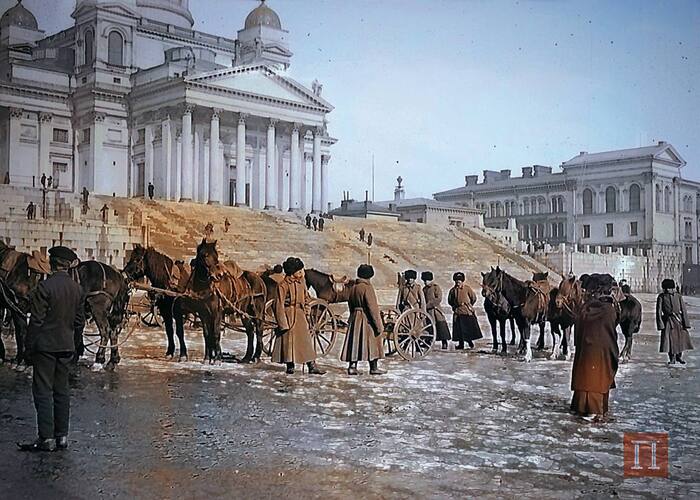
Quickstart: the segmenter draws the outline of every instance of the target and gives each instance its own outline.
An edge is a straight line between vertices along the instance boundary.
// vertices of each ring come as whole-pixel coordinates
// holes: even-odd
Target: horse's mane
[[[171,270],[174,262],[171,258],[152,247],[148,247],[146,250],[146,257],[148,266],[147,273],[151,282],[166,285],[169,283]]]

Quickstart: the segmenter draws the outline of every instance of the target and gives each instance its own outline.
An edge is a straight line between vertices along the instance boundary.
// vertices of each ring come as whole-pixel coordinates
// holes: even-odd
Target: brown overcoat
[[[450,340],[451,338],[450,332],[443,312],[441,306],[443,295],[442,291],[439,285],[435,283],[431,283],[423,288],[423,292],[425,299],[427,313],[430,315],[435,325],[436,335],[436,340],[440,341],[445,340]]]
[[[272,356],[272,361],[278,363],[304,363],[315,360],[316,356],[307,320],[310,296],[303,280],[298,281],[287,275],[278,285],[274,308],[275,317],[279,330],[289,330],[284,334],[275,338]]]
[[[425,309],[426,302],[421,288],[418,284],[408,285],[404,283],[400,288],[397,297],[396,307],[402,312],[408,308],[418,308]]]
[[[358,278],[350,292],[348,302],[350,314],[348,327],[340,359],[345,362],[370,361],[383,357],[383,325],[375,291],[369,280]]]
[[[464,283],[460,286],[455,285],[450,291],[448,295],[448,303],[453,311],[453,325],[452,340],[456,342],[469,342],[479,339],[483,337],[473,306],[477,299],[476,295],[469,285]]]
[[[694,349],[689,334],[687,330],[690,326],[684,303],[681,294],[675,291],[665,291],[657,296],[656,317],[657,329],[661,331],[660,348],[660,352],[666,352],[672,355],[680,354],[684,351]]]

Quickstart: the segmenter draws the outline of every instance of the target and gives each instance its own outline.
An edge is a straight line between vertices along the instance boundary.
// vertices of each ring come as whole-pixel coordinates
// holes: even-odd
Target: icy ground
[[[611,422],[591,424],[568,414],[571,361],[550,361],[538,353],[531,364],[490,354],[490,333],[470,353],[432,351],[426,359],[413,363],[392,359],[382,362],[389,374],[370,378],[365,363],[358,378],[348,377],[335,352],[320,362],[329,373],[318,378],[300,373],[287,377],[280,366],[265,361],[258,365],[201,365],[201,334],[189,331],[190,363],[163,360],[164,335],[153,329],[138,330],[122,351],[123,360],[114,374],[82,367],[74,383],[70,451],[50,454],[28,454],[15,451],[15,441],[35,435],[30,372],[17,372],[8,365],[0,367],[0,498],[212,498],[265,498],[282,495],[291,498],[514,498],[597,498],[615,496],[626,498],[700,498],[700,422],[698,353],[689,352],[685,368],[668,368],[665,355],[658,353],[658,336],[653,323],[653,296],[641,296],[645,310],[642,334],[636,335],[631,364],[621,366],[611,398]],[[621,441],[626,431],[664,431],[670,433],[670,479],[624,479]],[[224,341],[224,351],[242,354],[242,337]],[[688,299],[692,317],[700,330],[700,300]],[[693,342],[700,349],[700,337],[693,331]]]

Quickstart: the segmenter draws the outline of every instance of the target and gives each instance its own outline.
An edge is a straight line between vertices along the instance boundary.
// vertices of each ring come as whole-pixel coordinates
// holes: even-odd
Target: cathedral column
[[[209,170],[209,203],[214,204],[218,204],[222,202],[223,185],[222,187],[223,177],[222,164],[220,160],[221,155],[219,141],[219,116],[222,110],[213,109],[210,125],[210,135]]]
[[[31,185],[31,179],[22,179],[12,174],[19,173],[21,170],[19,148],[20,148],[21,122],[24,112],[22,108],[10,108],[9,129],[8,133],[9,137],[8,152],[8,171],[10,175],[10,182],[15,185],[20,184]]]
[[[266,159],[267,163],[266,170],[265,209],[272,209],[276,208],[276,197],[277,192],[276,185],[276,175],[277,171],[276,164],[276,144],[275,127],[277,120],[271,118],[267,132]]]
[[[149,182],[153,184],[154,174],[154,149],[153,145],[154,137],[154,130],[153,125],[150,124],[145,127],[145,184],[144,188],[147,195],[147,187]]]
[[[37,175],[37,179],[41,177],[42,174],[46,174],[47,177],[52,175],[52,169],[49,163],[50,142],[52,139],[52,126],[51,126],[53,115],[50,113],[43,113],[39,113],[39,162]]]
[[[175,143],[176,145],[176,161],[175,178],[176,182],[175,191],[175,195],[174,199],[179,202],[182,198],[182,184],[183,156],[182,152],[183,148],[183,139],[181,133],[177,135]]]
[[[162,136],[161,140],[162,148],[162,157],[165,168],[165,190],[164,195],[165,199],[170,200],[172,199],[172,172],[173,168],[172,161],[172,147],[171,120],[169,115],[166,116],[162,123]]]
[[[192,162],[193,158],[192,149],[192,115],[195,108],[191,105],[185,105],[182,117],[181,146],[181,182],[179,199],[184,200],[191,200],[193,195],[193,166]]]
[[[300,157],[299,138],[299,132],[300,124],[294,122],[291,137],[291,149],[290,182],[290,211],[298,211],[301,207],[300,201],[301,187]]]
[[[330,155],[322,155],[321,162],[321,213],[325,213],[328,209],[328,201],[329,179],[329,167]]]
[[[236,206],[246,206],[246,201],[245,197],[246,189],[246,126],[245,118],[248,116],[245,114],[241,114],[238,121],[237,131],[236,154]]]
[[[202,188],[201,175],[202,165],[201,161],[203,141],[203,132],[201,124],[194,124],[193,145],[193,193],[192,200],[198,202],[202,202],[201,193]]]
[[[314,130],[313,143],[313,155],[312,188],[312,211],[315,213],[321,213],[321,137],[322,129],[318,127]]]
[[[302,164],[302,189],[301,193],[302,205],[302,211],[305,213],[309,213],[310,209],[308,197],[308,186],[309,166],[309,162],[312,162],[313,155],[302,150],[301,156]]]
[[[210,169],[210,139],[203,140],[203,162],[202,166],[203,170],[202,177],[202,194],[201,201],[205,203],[209,201],[209,191]]]

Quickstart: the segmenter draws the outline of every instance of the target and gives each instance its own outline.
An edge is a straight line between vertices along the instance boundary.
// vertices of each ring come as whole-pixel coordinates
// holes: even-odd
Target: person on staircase
[[[31,200],[30,202],[26,209],[27,215],[27,219],[30,220],[35,220],[36,206],[36,204],[35,206]]]
[[[108,204],[104,204],[100,211],[103,223],[106,224],[108,223],[108,215],[109,209],[107,205]]]
[[[466,341],[470,348],[474,347],[473,341],[482,338],[483,336],[473,307],[477,299],[476,295],[469,285],[465,284],[465,275],[461,272],[456,272],[453,276],[453,280],[455,284],[448,294],[448,303],[451,307],[453,311],[453,341],[458,343],[456,350],[463,350]]]
[[[311,229],[311,223],[312,219],[310,214],[307,214],[305,220],[306,225],[307,229]]]
[[[367,237],[367,244],[370,248],[372,246],[373,242],[373,237],[372,233],[369,233]]]
[[[321,232],[323,232],[325,223],[324,221],[324,217],[320,216],[318,220],[318,230]]]
[[[383,333],[384,329],[375,291],[370,281],[374,274],[373,266],[366,264],[361,264],[357,271],[357,279],[348,299],[348,305],[350,313],[347,331],[340,359],[348,363],[347,375],[358,375],[357,365],[358,361],[368,361],[370,366],[370,375],[381,375],[386,373],[379,369],[378,362],[383,356]]]
[[[288,257],[283,264],[285,278],[278,284],[274,307],[274,313],[277,324],[277,328],[272,355],[272,362],[286,364],[286,374],[294,374],[296,363],[307,364],[309,374],[322,375],[326,372],[320,369],[315,362],[316,355],[310,330],[307,320],[310,298],[304,277],[304,265],[300,258],[294,257]]]
[[[443,293],[440,286],[433,281],[434,277],[432,271],[426,271],[421,273],[421,279],[424,283],[423,292],[426,303],[426,309],[432,320],[435,326],[436,340],[441,342],[442,350],[448,349],[448,341],[451,340],[451,334],[443,312],[441,308]]]
[[[399,288],[396,306],[401,313],[410,308],[419,308],[425,311],[426,305],[426,301],[422,290],[420,286],[416,284],[417,274],[416,270],[406,270],[404,273],[404,284]]]
[[[312,220],[313,230],[316,231],[318,230],[318,220],[316,216],[314,216]]]
[[[153,184],[149,180],[148,189],[147,187],[149,199],[152,200],[153,200],[154,196],[154,191],[155,189]]]
[[[227,217],[226,216],[224,223],[224,233],[228,233],[229,228],[231,224],[230,223]]]
[[[361,228],[359,232],[359,235],[360,241],[364,242],[365,240],[365,232],[364,228]]]

